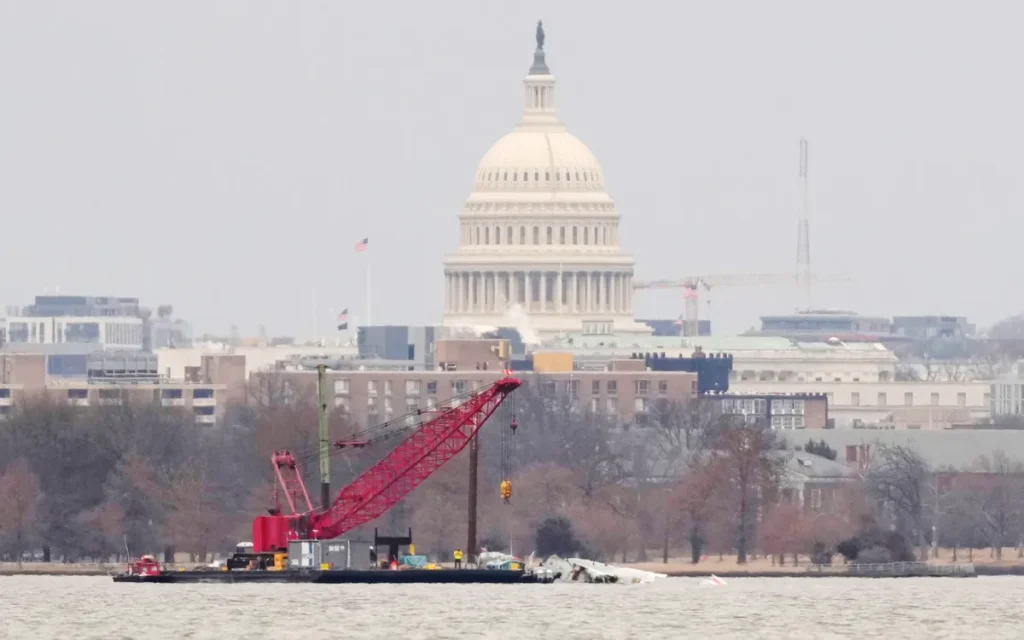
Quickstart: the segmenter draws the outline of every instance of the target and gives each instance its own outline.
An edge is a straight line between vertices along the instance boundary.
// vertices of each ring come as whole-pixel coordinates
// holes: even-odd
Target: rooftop
[[[541,350],[567,349],[579,353],[608,353],[612,351],[627,352],[675,352],[682,350],[691,352],[699,347],[706,353],[726,352],[733,353],[748,351],[777,351],[826,353],[848,352],[869,353],[883,355],[887,353],[892,355],[890,349],[879,343],[866,342],[846,343],[802,342],[783,337],[767,336],[702,336],[692,337],[640,335],[634,334],[590,334],[579,332],[566,334],[562,339],[549,342]]]

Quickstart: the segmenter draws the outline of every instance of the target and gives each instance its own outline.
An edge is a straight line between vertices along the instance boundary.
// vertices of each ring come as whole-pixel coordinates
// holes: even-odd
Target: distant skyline
[[[1017,2],[864,2],[851,7],[816,2],[646,4],[601,8],[577,1],[498,4],[463,1],[402,5],[300,2],[187,0],[169,4],[95,0],[89,3],[0,0],[0,206],[3,212],[0,305],[24,305],[46,289],[70,294],[137,296],[150,306],[168,303],[199,332],[255,334],[261,324],[273,335],[311,336],[316,289],[318,327],[328,333],[344,307],[355,324],[365,317],[367,259],[372,265],[374,323],[440,323],[443,298],[442,257],[457,246],[457,217],[480,158],[517,121],[538,18],[545,20],[547,62],[558,81],[562,121],[595,152],[622,217],[622,245],[637,258],[636,279],[673,278],[700,274],[796,272],[799,139],[809,139],[812,271],[849,274],[857,283],[815,287],[815,304],[876,315],[963,314],[982,327],[1023,310],[1010,285],[1024,277],[1016,240],[1023,235],[1024,91],[1015,80],[1024,48],[1017,32],[1024,10]],[[802,300],[796,287],[713,290],[710,309],[717,334],[755,327],[759,315],[791,312]],[[674,318],[683,312],[682,294],[639,292],[636,317]],[[372,236],[372,247],[356,253],[354,244]]]

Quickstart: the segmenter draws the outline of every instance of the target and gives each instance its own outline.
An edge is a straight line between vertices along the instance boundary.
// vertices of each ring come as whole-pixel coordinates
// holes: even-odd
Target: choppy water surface
[[[679,578],[638,586],[556,584],[511,586],[409,585],[145,585],[115,584],[107,578],[75,577],[0,577],[0,638],[506,638],[671,638],[694,637],[731,638],[1017,638],[1024,637],[1024,578],[930,579],[734,579],[725,587],[700,587],[698,579]]]

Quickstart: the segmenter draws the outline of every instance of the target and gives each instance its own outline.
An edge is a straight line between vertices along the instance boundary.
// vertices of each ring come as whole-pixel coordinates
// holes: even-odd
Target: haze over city
[[[709,273],[774,273],[795,271],[798,139],[810,140],[811,259],[814,271],[848,274],[854,285],[817,285],[814,303],[872,314],[965,313],[982,327],[1021,309],[998,285],[1024,276],[1014,253],[1024,195],[1020,186],[1023,94],[1013,79],[1024,47],[1014,31],[1024,9],[1008,2],[971,6],[948,2],[864,3],[844,9],[819,3],[645,4],[604,8],[581,2],[496,4],[465,2],[402,5],[333,3],[219,2],[54,4],[0,1],[0,199],[7,214],[0,268],[11,275],[0,289],[3,304],[19,304],[44,291],[133,294],[155,303],[168,302],[200,332],[265,326],[275,334],[311,335],[315,288],[321,334],[329,330],[334,310],[363,314],[366,259],[372,260],[374,323],[434,323],[442,316],[442,258],[458,245],[457,214],[471,189],[474,167],[492,143],[511,129],[521,113],[521,83],[533,44],[530,26],[541,16],[548,33],[547,60],[559,83],[559,116],[596,154],[620,214],[621,246],[636,257],[637,278],[672,278]],[[802,301],[795,287],[737,288],[714,291],[712,318],[718,333],[755,327],[759,313],[790,312]],[[637,317],[677,317],[683,306],[678,291],[637,294]],[[353,244],[370,237],[371,251],[356,254]]]

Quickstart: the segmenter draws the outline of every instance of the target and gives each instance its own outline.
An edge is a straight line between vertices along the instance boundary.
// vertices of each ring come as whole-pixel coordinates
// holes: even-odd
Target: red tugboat
[[[158,577],[164,574],[160,565],[152,555],[142,555],[138,560],[129,561],[127,568],[127,575],[131,576],[148,577]]]
[[[379,517],[465,448],[487,420],[521,382],[507,374],[502,379],[444,405],[410,414],[414,422],[432,416],[414,427],[395,426],[406,424],[401,418],[334,443],[334,449],[362,448],[395,436],[397,431],[411,432],[397,447],[340,491],[331,505],[322,510],[313,509],[296,458],[288,451],[275,451],[271,458],[276,480],[275,494],[284,493],[289,513],[284,513],[278,500],[268,515],[256,517],[252,525],[252,550],[230,557],[223,571],[186,571],[162,572],[155,560],[134,562],[126,575],[113,576],[116,582],[345,582],[368,583],[389,582],[412,583],[514,583],[547,581],[523,570],[464,569],[460,570],[409,569],[400,571],[369,570],[369,552],[361,565],[362,553],[352,553],[355,542],[337,538]],[[397,566],[397,544],[412,544],[410,537],[388,539],[394,548],[383,566]]]

